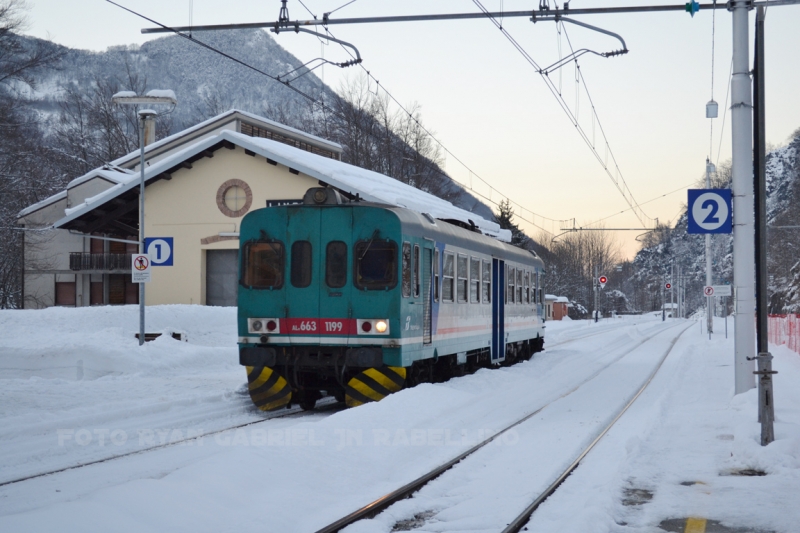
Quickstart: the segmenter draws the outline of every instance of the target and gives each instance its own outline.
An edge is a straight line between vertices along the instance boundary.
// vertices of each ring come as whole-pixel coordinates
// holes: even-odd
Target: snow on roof
[[[184,160],[207,149],[223,140],[228,141],[278,162],[353,195],[357,194],[365,200],[405,207],[441,219],[455,219],[468,224],[472,222],[484,233],[506,242],[511,241],[511,232],[500,228],[498,224],[455,206],[446,201],[384,175],[302,150],[269,139],[257,138],[230,131],[224,131],[193,144],[148,167],[145,172],[145,178],[150,179],[168,170]],[[139,184],[139,173],[124,174],[116,173],[117,185],[67,210],[64,218],[54,223],[55,227],[59,227],[81,216],[98,205],[129,190]]]
[[[177,100],[176,96],[174,91],[169,89],[165,90],[154,89],[147,92],[146,96],[150,97],[161,98],[170,98],[174,100]]]
[[[174,141],[206,127],[207,126],[220,121],[237,113],[250,119],[268,124],[274,127],[278,130],[282,130],[313,141],[341,152],[342,146],[333,142],[307,133],[302,131],[254,114],[236,109],[232,109],[153,143],[145,147],[145,153],[150,152]],[[117,159],[111,162],[112,165],[122,165],[138,158],[140,151],[136,150]]]
[[[556,298],[556,303],[569,303],[569,299],[566,297],[561,296]]]
[[[105,166],[101,168],[95,169],[84,175],[74,179],[67,186],[67,190],[81,184],[94,178],[99,177],[106,179],[116,184],[120,183],[124,183],[128,181],[132,175],[139,176],[139,173],[118,167],[108,168]]]
[[[552,300],[554,301],[558,298],[554,295],[548,294],[545,294],[545,300]]]
[[[475,214],[455,206],[449,202],[382,174],[301,150],[268,139],[251,137],[242,134],[226,131],[221,134],[222,137],[263,156],[325,182],[332,186],[355,195],[356,193],[365,200],[400,206],[422,213],[427,213],[437,219],[454,219],[468,224],[472,223],[484,233],[506,242],[511,242],[511,230],[503,230],[496,222],[487,220]]]
[[[68,191],[64,190],[27,207],[18,213],[17,218],[20,218],[38,210],[39,209],[57,201],[67,198],[67,192]]]

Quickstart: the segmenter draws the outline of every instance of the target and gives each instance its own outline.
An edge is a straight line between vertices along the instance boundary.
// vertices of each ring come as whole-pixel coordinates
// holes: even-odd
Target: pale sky
[[[489,20],[330,26],[334,36],[357,46],[367,68],[394,97],[404,104],[420,103],[425,124],[455,157],[447,156],[446,169],[453,178],[487,196],[490,189],[475,176],[480,176],[497,190],[490,195],[497,201],[509,195],[519,216],[558,234],[561,224],[547,219],[575,219],[580,226],[628,209],[628,205],[533,68]],[[620,34],[631,53],[618,57],[583,56],[579,62],[600,122],[593,122],[586,93],[576,98],[575,69],[572,63],[549,75],[564,96],[603,160],[607,157],[600,133],[601,124],[624,180],[648,216],[674,222],[686,197],[685,188],[704,175],[706,156],[721,163],[730,158],[730,115],[725,108],[731,61],[731,14],[724,10],[716,10],[715,59],[713,98],[719,103],[719,119],[705,119],[705,105],[712,97],[712,11],[701,11],[692,18],[686,12],[670,13],[578,16],[574,19]],[[113,45],[140,43],[159,36],[142,35],[139,30],[152,25],[102,0],[28,0],[29,33],[74,48],[101,50]],[[781,146],[800,125],[800,5],[768,8],[766,23],[766,54],[767,142]],[[279,0],[121,0],[117,2],[167,25],[210,24],[275,21],[278,17]],[[331,18],[479,11],[469,0],[405,0],[401,2],[358,0],[333,14]],[[559,38],[554,22],[531,23],[527,18],[505,19],[502,24],[542,68],[559,60]],[[350,59],[338,45],[323,46],[315,37],[291,32],[278,35],[277,42],[304,62],[321,56],[336,62]],[[618,40],[571,24],[565,27],[574,49],[587,48],[602,52],[620,48]],[[640,5],[685,4],[675,0],[572,0],[571,8]],[[538,0],[483,0],[489,11],[538,9]],[[344,70],[326,66],[323,80],[335,89],[348,77],[358,74],[358,66]],[[345,4],[348,0],[302,0],[318,17]],[[607,228],[641,227],[630,211],[604,220]],[[616,233],[629,257],[638,248],[633,231]],[[311,18],[299,0],[288,0],[290,20]],[[520,225],[533,236],[539,230],[520,219]],[[561,34],[561,51],[569,50],[566,37]],[[750,12],[752,42],[755,13]],[[681,187],[682,191],[650,201]]]

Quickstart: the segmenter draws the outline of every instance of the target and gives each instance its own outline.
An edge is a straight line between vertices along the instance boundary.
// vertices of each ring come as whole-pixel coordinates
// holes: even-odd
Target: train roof
[[[432,238],[440,242],[446,242],[450,244],[490,255],[501,256],[506,260],[512,259],[526,264],[537,263],[544,269],[544,264],[540,257],[533,251],[520,248],[486,235],[476,230],[467,229],[464,224],[457,220],[450,221],[435,218],[427,213],[422,213],[402,207],[379,202],[361,201],[350,201],[334,205],[298,204],[266,208],[273,209],[320,208],[324,209],[342,207],[365,208],[377,208],[390,211],[399,219],[404,233],[423,237]]]

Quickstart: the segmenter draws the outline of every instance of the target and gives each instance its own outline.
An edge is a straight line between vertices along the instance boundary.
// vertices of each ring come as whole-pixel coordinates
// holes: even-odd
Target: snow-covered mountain
[[[307,100],[297,92],[286,86],[275,82],[254,68],[276,77],[301,67],[302,63],[278,44],[265,30],[240,30],[233,31],[195,32],[193,38],[254,67],[249,68],[186,39],[176,35],[156,39],[139,46],[115,46],[99,52],[64,48],[65,55],[58,70],[45,73],[38,86],[36,96],[42,111],[56,111],[64,88],[71,84],[88,90],[96,80],[117,79],[124,88],[130,88],[131,82],[145,84],[147,89],[172,89],[176,94],[179,104],[174,111],[173,128],[178,130],[192,122],[201,114],[214,114],[215,110],[205,109],[206,103],[215,100],[220,109],[237,108],[261,114],[270,107],[293,111],[307,104]],[[333,93],[311,72],[292,83],[295,88],[315,98],[334,99]]]
[[[304,130],[303,117],[308,116],[310,101],[304,94],[316,100],[332,103],[339,97],[313,73],[307,73],[293,80],[290,87],[263,74],[290,80],[302,71],[302,62],[280,46],[268,32],[260,29],[245,30],[194,32],[192,38],[240,61],[235,61],[176,34],[149,41],[142,45],[115,46],[101,52],[62,48],[64,55],[58,69],[43,73],[32,96],[37,110],[50,120],[56,119],[60,111],[60,103],[69,87],[83,94],[89,94],[99,81],[115,80],[121,89],[129,90],[172,89],[179,103],[172,114],[171,134],[232,108],[245,110]],[[493,219],[493,210],[457,185],[453,183],[454,203],[487,219]]]

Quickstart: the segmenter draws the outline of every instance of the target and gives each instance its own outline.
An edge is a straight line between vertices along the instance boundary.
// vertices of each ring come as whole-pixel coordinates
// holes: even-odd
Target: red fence
[[[776,345],[785,345],[794,352],[800,353],[800,315],[795,314],[793,315],[769,315],[768,332],[769,342]]]

